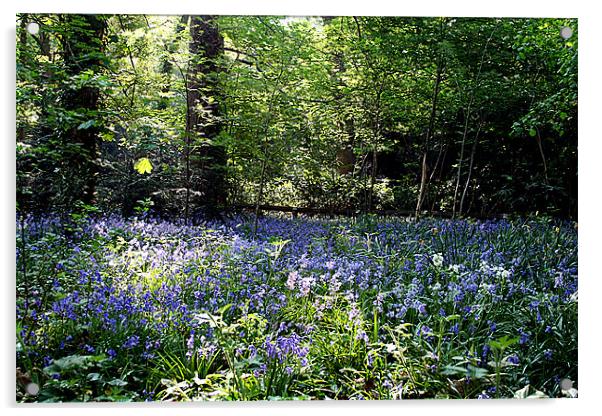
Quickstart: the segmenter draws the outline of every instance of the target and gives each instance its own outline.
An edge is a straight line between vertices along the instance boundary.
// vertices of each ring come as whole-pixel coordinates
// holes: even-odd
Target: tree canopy
[[[130,214],[152,203],[156,213],[189,217],[238,207],[272,205],[366,212],[377,210],[487,217],[498,214],[544,212],[554,216],[577,217],[577,68],[578,28],[577,19],[346,17],[84,15],[22,14],[17,16],[17,203],[22,211],[68,210],[80,204]],[[39,25],[38,33],[28,33],[30,22]]]

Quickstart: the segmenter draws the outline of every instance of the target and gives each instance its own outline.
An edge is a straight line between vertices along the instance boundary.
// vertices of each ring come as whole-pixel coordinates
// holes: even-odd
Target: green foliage
[[[139,398],[138,394],[128,391],[128,383],[125,379],[133,372],[124,373],[120,378],[112,378],[109,370],[111,366],[104,355],[88,356],[73,355],[54,360],[50,366],[44,367],[44,372],[48,379],[40,390],[38,400],[42,402],[87,401],[108,401],[125,402],[134,401]]]
[[[191,66],[197,58],[190,54],[188,20],[177,16],[115,16],[106,19],[107,33],[100,55],[94,42],[82,49],[101,60],[110,72],[95,64],[71,74],[69,61],[48,59],[60,55],[64,36],[87,36],[86,20],[55,15],[19,15],[19,23],[34,20],[41,25],[41,37],[34,42],[26,32],[18,33],[17,109],[18,115],[18,201],[21,209],[71,206],[83,186],[72,174],[93,159],[99,166],[97,190],[99,204],[131,215],[137,201],[153,196],[156,212],[182,213],[191,200],[203,200],[193,189],[206,181],[198,168],[215,157],[200,150],[210,146],[226,153],[219,166],[203,166],[225,176],[226,186],[221,197],[230,204],[252,203],[361,210],[414,209],[421,178],[421,156],[426,150],[429,174],[423,207],[450,212],[463,200],[463,210],[473,214],[544,211],[554,215],[575,216],[578,22],[567,19],[400,18],[378,17],[288,18],[269,16],[221,16],[216,20],[226,49],[215,63],[218,70],[209,77],[219,91],[200,91],[206,105],[219,107],[219,119],[203,121],[211,130],[216,122],[220,131],[215,137],[191,137],[187,130],[187,91]],[[97,108],[73,108],[63,105],[65,95],[88,88],[101,91]],[[90,132],[97,137],[101,158],[85,154],[80,143],[65,140],[73,131]],[[429,126],[438,67],[442,72],[429,143],[425,143],[425,128]],[[573,35],[568,41],[559,36],[560,27],[572,27]],[[131,165],[142,177],[131,174]]]

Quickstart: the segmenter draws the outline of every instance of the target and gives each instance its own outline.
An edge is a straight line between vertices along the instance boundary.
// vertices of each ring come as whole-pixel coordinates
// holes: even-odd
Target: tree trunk
[[[68,128],[64,137],[69,144],[66,157],[67,167],[69,171],[67,178],[70,182],[68,188],[72,190],[74,199],[78,199],[87,204],[93,204],[95,200],[96,186],[98,171],[97,161],[98,155],[98,135],[100,122],[98,118],[100,91],[96,86],[85,85],[79,88],[65,91],[62,97],[62,105],[65,110],[76,114],[79,118],[78,122]],[[66,15],[64,19],[70,33],[63,38],[64,61],[67,75],[71,77],[77,76],[87,71],[98,72],[102,67],[103,41],[106,29],[106,17],[99,15]],[[77,176],[82,179],[83,185],[76,183]]]
[[[452,218],[455,218],[456,214],[456,204],[459,188],[461,177],[462,167],[464,159],[464,155],[465,143],[467,135],[468,125],[470,120],[472,105],[473,105],[476,91],[479,87],[480,77],[484,61],[487,48],[497,28],[497,23],[489,36],[482,50],[478,68],[471,91],[465,115],[465,122],[462,139],[460,156],[459,160],[453,201]]]
[[[337,150],[335,158],[336,174],[343,176],[351,174],[353,176],[356,159],[355,154],[353,150],[355,137],[353,118],[345,111],[348,104],[345,100],[345,95],[341,89],[347,85],[342,77],[346,70],[344,55],[341,51],[335,49],[330,55],[335,68],[330,74],[332,86],[334,86],[333,95],[336,105],[338,116],[337,124],[342,137],[341,147]],[[337,191],[337,201],[345,201],[344,205],[347,206],[350,201],[348,189],[340,187]],[[325,25],[332,25],[335,18],[330,16],[325,16],[323,19]]]
[[[481,122],[478,127],[472,147],[471,152],[469,165],[468,169],[468,173],[462,194],[460,201],[459,208],[458,212],[461,217],[463,213],[463,207],[467,191],[471,177],[474,163],[474,159],[479,138],[480,131],[482,124]]]
[[[27,14],[22,14],[19,29],[19,42],[17,46],[18,58],[17,62],[21,65],[26,65],[27,41]],[[19,119],[17,119],[17,142],[24,142],[25,138],[25,127],[23,124],[19,123]]]
[[[440,56],[437,62],[437,66],[435,84],[432,97],[430,118],[425,138],[421,168],[421,178],[419,191],[415,213],[415,219],[419,218],[421,208],[425,198],[428,171],[427,156],[429,149],[430,140],[434,126],[436,114],[438,96],[443,74],[443,66],[442,57]]]
[[[225,163],[226,157],[224,148],[214,142],[221,130],[221,126],[218,103],[219,90],[217,77],[219,70],[217,59],[223,54],[224,42],[219,32],[215,16],[192,16],[190,23],[191,40],[189,46],[191,61],[188,77],[187,94],[187,128],[192,154],[190,158],[191,180],[191,201],[194,206],[204,209],[206,214],[212,216],[217,214],[219,210],[225,203]]]
[[[536,133],[536,138],[540,155],[542,159],[543,166],[544,178],[546,185],[549,184],[547,172],[547,165],[545,156],[543,150],[541,136],[539,130],[539,128],[535,127]]]
[[[465,122],[462,139],[461,145],[460,156],[459,158],[456,179],[454,194],[452,212],[452,218],[455,218],[456,212],[456,204],[460,181],[461,180],[462,164],[463,166],[465,146],[468,129],[469,120],[471,113],[471,108],[474,96],[474,89],[473,89],[467,108],[465,115]]]

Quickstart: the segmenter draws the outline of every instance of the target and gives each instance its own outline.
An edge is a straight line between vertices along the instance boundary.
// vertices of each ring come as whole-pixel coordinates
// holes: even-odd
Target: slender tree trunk
[[[264,148],[264,158],[262,161],[260,177],[260,182],[254,211],[255,215],[254,217],[253,236],[255,237],[257,234],[258,223],[260,211],[260,206],[263,199],[263,195],[265,183],[265,179],[267,163],[267,149]]]
[[[463,212],[463,207],[465,198],[471,177],[474,161],[477,146],[482,123],[479,124],[476,135],[472,146],[469,165],[467,178],[465,183],[460,201],[459,210],[459,215],[462,216]]]
[[[464,155],[465,145],[472,107],[476,91],[479,87],[480,76],[486,53],[489,44],[497,28],[497,23],[489,36],[482,50],[477,73],[471,90],[468,104],[465,116],[465,121],[462,139],[460,156],[459,160],[454,193],[452,213],[452,218],[456,218],[456,208],[463,163],[464,161]]]
[[[427,183],[428,168],[427,161],[427,155],[429,150],[429,146],[436,116],[437,106],[437,102],[444,70],[442,56],[438,57],[435,82],[431,104],[431,110],[429,120],[429,124],[426,133],[424,144],[421,167],[421,178],[419,192],[415,212],[415,218],[418,219],[420,215],[420,211],[425,198]]]
[[[376,96],[376,107],[375,122],[373,127],[374,139],[372,155],[372,161],[370,183],[370,188],[368,204],[368,211],[371,211],[373,208],[373,202],[374,188],[376,180],[376,176],[378,167],[378,153],[377,155],[378,147],[378,143],[380,139],[381,130],[380,123],[380,118],[381,96],[383,89],[384,81],[382,81]]]
[[[540,155],[542,159],[544,174],[545,183],[548,184],[547,165],[545,156],[543,151],[542,142],[540,134],[539,128],[536,127],[536,138]]]
[[[458,164],[456,179],[454,194],[453,203],[452,214],[452,218],[455,218],[456,214],[456,204],[460,181],[461,179],[462,168],[464,159],[464,155],[466,139],[468,130],[469,120],[471,113],[471,109],[473,101],[474,95],[474,88],[470,97],[470,98],[465,114],[465,120],[460,153]]]
[[[269,158],[269,142],[268,138],[269,126],[272,118],[271,114],[272,114],[273,105],[277,90],[275,89],[272,93],[268,103],[268,108],[264,122],[262,134],[263,140],[262,153],[263,157],[262,162],[260,176],[260,182],[255,205],[255,213],[253,230],[254,236],[256,236],[260,211],[260,206],[263,200],[263,194],[265,185],[267,165]],[[277,78],[279,79],[283,72],[282,70]]]
[[[191,191],[191,167],[190,162],[192,138],[192,129],[191,125],[192,121],[192,110],[190,107],[191,103],[191,99],[190,97],[191,91],[188,85],[188,78],[185,74],[184,79],[186,91],[186,115],[187,113],[185,129],[185,212],[184,212],[186,224],[188,224],[190,219],[190,207],[191,199],[190,201]]]

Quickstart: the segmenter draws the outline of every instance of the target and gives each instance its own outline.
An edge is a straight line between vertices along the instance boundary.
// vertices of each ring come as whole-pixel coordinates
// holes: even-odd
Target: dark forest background
[[[81,15],[18,14],[17,19],[17,209],[22,212],[97,210],[131,215],[151,211],[158,215],[190,218],[247,207],[258,212],[270,206],[310,208],[327,212],[371,212],[388,210],[419,215],[442,213],[453,217],[543,213],[559,217],[577,219],[577,19],[347,17],[209,16]]]

